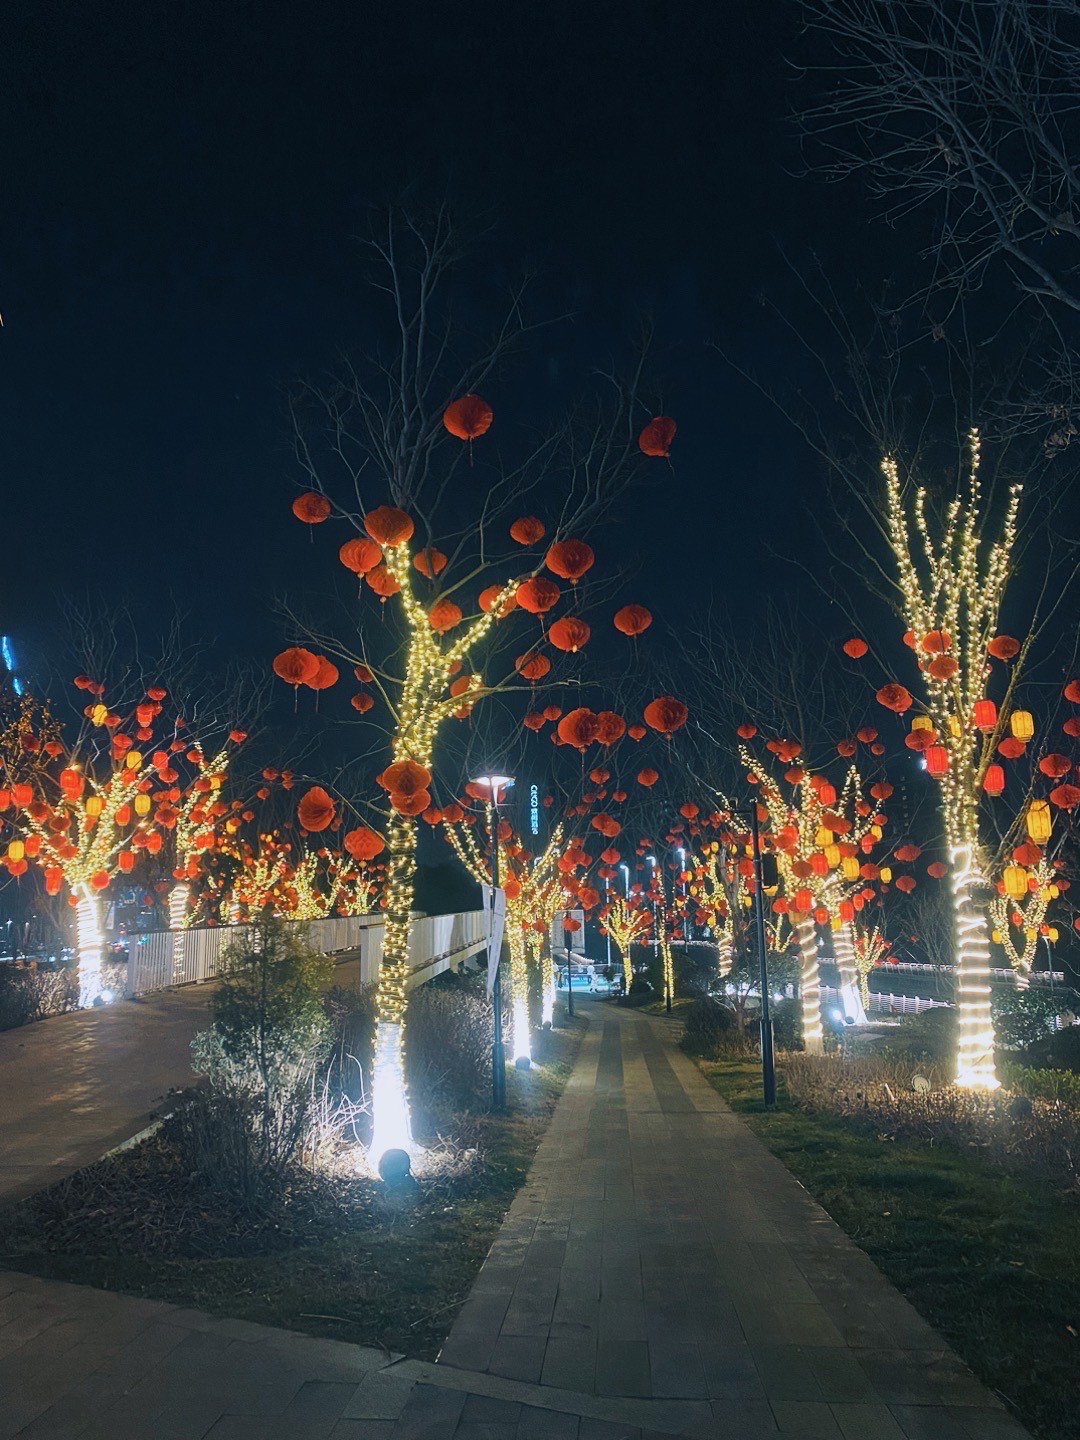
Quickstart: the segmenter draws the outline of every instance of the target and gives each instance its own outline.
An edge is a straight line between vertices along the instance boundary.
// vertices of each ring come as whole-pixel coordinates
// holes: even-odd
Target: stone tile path
[[[1020,1428],[777,1161],[730,1112],[676,1047],[670,1025],[610,1006],[582,1002],[591,1022],[577,1065],[545,1140],[436,1365],[22,1276],[0,1274],[0,1440],[371,1440],[643,1440],[663,1434],[741,1440],[786,1436],[806,1440],[1025,1440]]]

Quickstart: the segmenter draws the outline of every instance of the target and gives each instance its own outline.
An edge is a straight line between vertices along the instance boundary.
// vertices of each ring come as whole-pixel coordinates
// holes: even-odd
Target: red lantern
[[[551,572],[575,585],[594,563],[594,553],[591,547],[584,542],[572,538],[554,543],[550,548],[545,558],[545,565]]]
[[[300,800],[297,811],[297,817],[301,827],[310,832],[320,832],[328,828],[335,818],[335,805],[333,799],[322,787],[314,786],[309,789]]]
[[[479,396],[470,393],[452,402],[443,413],[443,424],[448,432],[463,441],[471,441],[485,434],[493,423],[493,412],[491,406]]]
[[[652,615],[646,607],[636,604],[630,604],[617,611],[613,619],[614,627],[621,633],[632,638],[636,637],[643,633],[652,624]]]
[[[944,746],[934,745],[928,748],[925,753],[926,768],[929,774],[935,778],[939,778],[945,775],[949,768],[949,755],[947,750]]]
[[[557,733],[561,741],[582,751],[597,738],[598,726],[598,717],[585,707],[579,707],[563,716],[558,724]]]
[[[415,569],[425,578],[433,579],[444,570],[448,562],[447,556],[434,547],[428,546],[416,553],[413,558],[412,563]]]
[[[876,692],[876,698],[880,704],[898,714],[903,714],[909,709],[913,703],[912,697],[905,687],[896,683],[888,683]]]
[[[308,687],[316,691],[321,691],[335,685],[339,677],[339,670],[324,656],[317,656],[317,669],[314,675],[304,682]]]
[[[428,615],[429,625],[439,634],[444,634],[460,623],[463,617],[461,609],[453,602],[447,599],[441,599],[433,605]]]
[[[347,833],[343,841],[344,847],[353,858],[361,862],[368,862],[376,858],[385,848],[384,840],[374,831],[366,827],[361,827]]]
[[[598,729],[596,737],[599,743],[605,746],[609,746],[617,742],[626,732],[626,723],[623,717],[612,711],[602,711],[597,714]]]
[[[531,546],[536,544],[545,536],[546,528],[541,520],[533,516],[528,516],[517,519],[511,524],[509,532],[511,538],[517,543],[524,546]]]
[[[854,637],[845,642],[842,647],[843,651],[849,658],[856,659],[861,659],[867,654],[869,648],[866,642],[862,638]]]
[[[544,614],[556,604],[560,596],[559,587],[545,577],[535,577],[525,581],[518,587],[515,597],[518,605],[529,613],[537,615]]]
[[[378,507],[367,514],[364,523],[368,535],[379,544],[385,547],[392,547],[405,543],[412,538],[415,528],[413,520],[403,511],[395,507],[383,505]]]
[[[591,630],[587,623],[575,617],[564,617],[554,622],[550,627],[548,637],[551,644],[561,651],[572,653],[576,653],[583,648],[590,638]]]
[[[358,575],[364,575],[381,561],[381,548],[372,540],[365,537],[356,537],[344,543],[339,550],[339,560],[348,569]]]
[[[643,717],[648,726],[662,734],[669,735],[681,728],[686,722],[688,715],[687,706],[672,696],[663,696],[652,701],[644,708]]]
[[[669,417],[661,416],[652,419],[641,431],[638,438],[639,449],[647,456],[655,458],[666,458],[670,456],[670,447],[676,433],[676,422]]]
[[[304,523],[311,525],[322,523],[329,517],[332,508],[329,500],[324,496],[316,492],[307,492],[294,499],[291,509],[294,515]]]
[[[271,667],[277,676],[295,688],[302,684],[309,684],[319,670],[319,658],[311,652],[301,647],[292,647],[276,655]]]
[[[928,654],[942,654],[951,648],[952,640],[949,632],[942,630],[932,630],[922,637],[921,648]]]
[[[997,722],[997,704],[992,700],[984,698],[976,701],[973,708],[973,718],[975,726],[979,729],[985,731],[993,729]]]
[[[1018,654],[1021,648],[1019,642],[1012,637],[1005,635],[995,636],[988,644],[987,649],[989,656],[1002,661],[1012,660]]]
[[[519,656],[515,661],[515,668],[522,677],[531,682],[539,681],[551,671],[551,661],[545,656],[536,652],[531,652],[525,655]]]
[[[989,764],[985,772],[983,782],[983,787],[986,793],[992,796],[999,796],[1005,788],[1005,773],[1002,766],[995,764]]]

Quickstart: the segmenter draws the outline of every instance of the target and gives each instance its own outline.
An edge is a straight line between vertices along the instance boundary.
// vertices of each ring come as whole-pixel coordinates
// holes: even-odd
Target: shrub
[[[769,1007],[772,1020],[774,1045],[777,1050],[797,1051],[802,1049],[802,1024],[801,1003],[798,999],[786,998]]]
[[[688,1054],[709,1059],[715,1058],[721,1049],[731,1049],[731,1042],[739,1036],[734,1014],[731,1009],[711,999],[697,997],[683,1010],[684,1027],[679,1046]]]
[[[1047,988],[1032,987],[1025,990],[1010,988],[995,988],[993,995],[993,1014],[997,1043],[1007,1049],[1022,1050],[1055,1033],[1056,1017],[1064,1007],[1063,999]]]
[[[491,1051],[494,1035],[492,1007],[482,989],[463,985],[455,988],[420,986],[410,994],[406,1018],[405,1045],[406,1070],[409,1089],[420,1106],[474,1109],[486,1107],[490,1097],[491,1075]]]
[[[1080,1075],[1080,1026],[1071,1026],[1065,1029],[1046,1036],[1030,1044],[1024,1052],[1024,1063],[1037,1067],[1067,1071]]]
[[[193,1167],[219,1175],[233,1194],[250,1198],[265,1186],[280,1186],[310,1141],[316,1075],[329,1050],[330,1029],[321,994],[333,971],[333,961],[304,947],[279,920],[259,920],[244,941],[225,953],[225,973],[211,1003],[212,1026],[192,1041],[195,1069],[206,1076],[206,1085],[178,1107],[173,1133]]]
[[[1009,1090],[1032,1099],[1039,1099],[1060,1103],[1080,1112],[1080,1074],[1060,1069],[1037,1069],[1024,1065],[1006,1061],[998,1067],[1000,1078]]]
[[[1080,1182],[1076,1161],[1080,1154],[1080,1111],[1064,1103],[1002,1091],[978,1092],[944,1084],[942,1072],[896,1053],[855,1060],[831,1056],[786,1056],[781,1067],[788,1095],[800,1109],[837,1115],[862,1133],[936,1146],[943,1144],[961,1150],[977,1149],[1005,1168],[1036,1172],[1073,1190]],[[929,1089],[916,1091],[912,1085],[917,1073],[929,1080]]]
[[[0,965],[0,1032],[77,1009],[79,992],[77,973],[73,966],[39,962],[31,960]],[[116,995],[123,994],[125,965],[106,961],[102,968],[102,986]]]
[[[881,1050],[889,1057],[919,1062],[925,1064],[946,1066],[956,1052],[956,1012],[950,1007],[941,1006],[926,1010],[917,1015],[905,1017],[895,1029],[891,1030]]]

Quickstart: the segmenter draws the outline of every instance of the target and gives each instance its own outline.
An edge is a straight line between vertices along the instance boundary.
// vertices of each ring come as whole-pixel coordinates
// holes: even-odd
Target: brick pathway
[[[732,1114],[675,1046],[670,1025],[604,1004],[582,1003],[592,1022],[569,1085],[535,1161],[436,1365],[59,1283],[0,1273],[0,1440],[420,1440],[643,1440],[662,1434],[740,1440],[785,1436],[806,1440],[1024,1440],[1025,1434],[780,1164]]]

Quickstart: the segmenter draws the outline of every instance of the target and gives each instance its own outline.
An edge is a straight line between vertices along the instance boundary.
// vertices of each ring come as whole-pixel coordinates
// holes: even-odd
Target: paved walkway
[[[731,1440],[1024,1440],[1025,1434],[791,1176],[730,1112],[675,1046],[670,1025],[606,1005],[582,1003],[592,1022],[569,1085],[534,1163],[436,1365],[29,1277],[0,1274],[0,1440],[403,1440],[641,1440],[662,1434]]]

